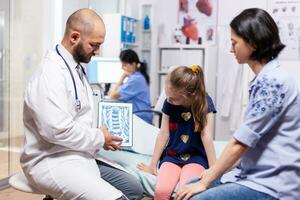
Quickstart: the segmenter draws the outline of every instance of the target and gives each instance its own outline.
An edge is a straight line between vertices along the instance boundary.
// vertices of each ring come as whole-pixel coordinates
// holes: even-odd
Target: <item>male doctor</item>
[[[120,148],[119,143],[121,139],[109,133],[105,127],[97,128],[92,127],[94,109],[92,91],[84,75],[84,70],[80,63],[88,63],[93,55],[98,54],[100,45],[104,42],[105,34],[105,27],[103,21],[92,9],[80,9],[72,14],[67,20],[65,33],[61,44],[57,45],[55,50],[48,51],[40,67],[30,80],[25,93],[24,110],[25,142],[20,161],[24,172],[30,183],[39,191],[61,200],[71,200],[75,199],[86,200],[97,200],[138,199],[142,196],[143,190],[141,184],[131,175],[112,166],[106,161],[95,160],[101,148],[114,151]]]

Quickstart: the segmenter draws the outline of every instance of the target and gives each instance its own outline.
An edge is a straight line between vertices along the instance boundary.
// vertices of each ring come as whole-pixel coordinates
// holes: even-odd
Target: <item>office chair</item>
[[[160,95],[155,105],[152,109],[148,109],[144,110],[135,111],[134,114],[136,113],[143,112],[150,112],[157,116],[159,118],[157,119],[156,120],[154,115],[153,119],[152,124],[157,126],[159,129],[161,126],[162,117],[162,113],[161,111],[163,106],[164,100],[165,102],[166,96],[165,91],[163,90]]]
[[[163,112],[152,109],[143,109],[145,110],[141,110],[133,112],[133,114],[145,112],[149,112],[153,113],[153,114],[158,116],[158,120],[157,121],[159,122],[155,123],[155,121],[156,121],[154,116],[153,118],[152,125],[157,125],[158,128],[162,127],[161,126],[162,117],[162,113]]]

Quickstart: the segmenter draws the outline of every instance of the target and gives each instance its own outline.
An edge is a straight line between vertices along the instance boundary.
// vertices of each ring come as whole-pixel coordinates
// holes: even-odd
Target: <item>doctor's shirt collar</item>
[[[69,65],[70,67],[75,69],[75,68],[78,64],[74,59],[72,54],[61,44],[59,44],[58,47],[58,49],[60,53],[64,58]]]

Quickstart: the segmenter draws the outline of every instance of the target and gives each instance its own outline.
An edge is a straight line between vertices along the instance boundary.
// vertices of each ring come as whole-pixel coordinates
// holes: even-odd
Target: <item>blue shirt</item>
[[[141,112],[135,113],[136,112],[142,110],[149,110],[151,109],[150,96],[150,91],[147,83],[144,77],[141,73],[137,71],[133,74],[129,76],[128,77],[127,81],[120,87],[120,95],[119,99],[120,101],[133,104],[133,112],[138,116],[147,122],[151,124],[152,122],[152,113],[150,112]]]
[[[237,183],[270,195],[281,200],[292,200],[299,199],[300,195],[300,95],[297,85],[290,75],[280,66],[276,59],[266,64],[254,80],[250,82],[249,93],[249,102],[244,121],[240,128],[234,133],[233,137],[249,147],[248,151],[242,156],[240,165],[234,170],[223,176],[222,181],[233,181]]]
[[[170,136],[169,141],[161,157],[160,165],[164,162],[170,162],[182,165],[192,163],[197,163],[201,165],[205,168],[208,168],[208,162],[206,153],[203,144],[201,140],[200,132],[195,132],[195,125],[193,115],[190,108],[186,108],[182,106],[176,106],[171,104],[165,100],[162,110],[165,114],[169,116],[169,128]],[[212,99],[207,95],[208,112],[216,112]]]

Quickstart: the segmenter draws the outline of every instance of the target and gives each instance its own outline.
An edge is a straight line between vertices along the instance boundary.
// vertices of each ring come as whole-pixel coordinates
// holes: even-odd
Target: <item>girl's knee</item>
[[[154,195],[154,200],[169,200],[171,195],[172,191],[166,189],[160,188],[161,189],[156,189]]]

